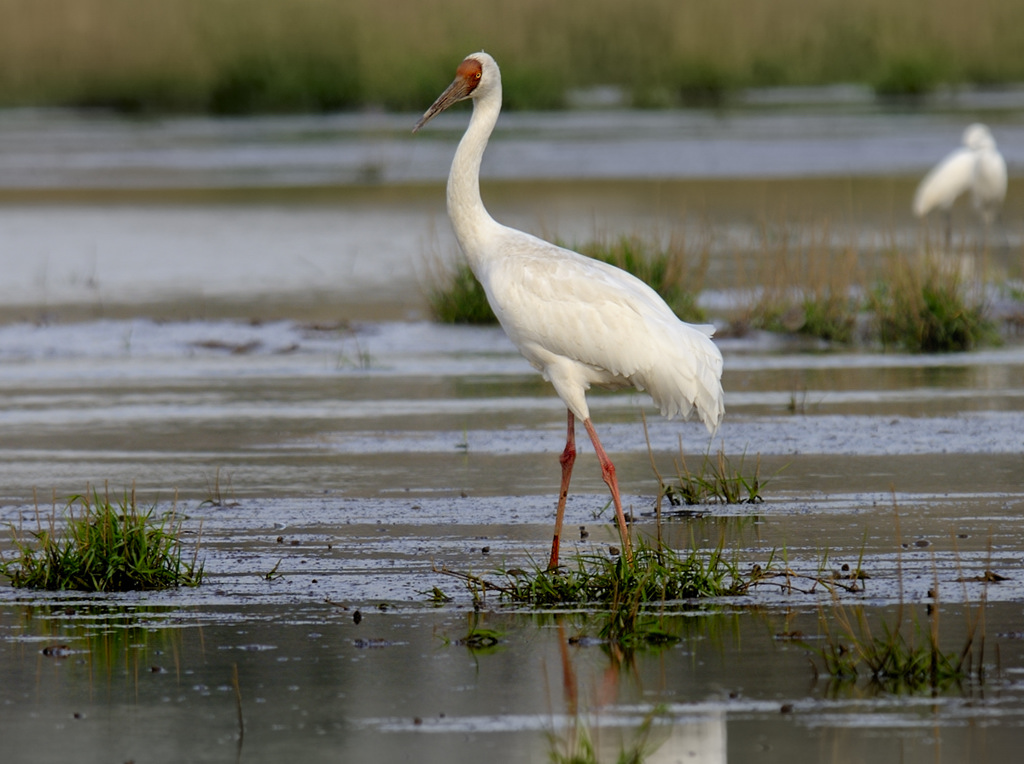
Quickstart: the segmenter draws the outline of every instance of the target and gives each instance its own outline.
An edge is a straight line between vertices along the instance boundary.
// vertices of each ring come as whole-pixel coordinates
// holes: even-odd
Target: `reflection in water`
[[[794,608],[783,616],[768,609],[666,614],[662,627],[679,639],[658,648],[631,651],[577,636],[599,630],[600,614],[527,614],[409,606],[380,610],[366,603],[358,625],[348,610],[322,604],[177,609],[71,600],[0,608],[0,725],[4,760],[82,760],[77,752],[89,750],[92,761],[221,761],[239,757],[246,762],[280,762],[283,756],[306,762],[336,762],[339,750],[358,761],[400,761],[411,757],[428,764],[457,761],[534,762],[554,754],[559,760],[661,762],[724,761],[727,755],[775,762],[811,757],[847,739],[850,729],[868,730],[846,756],[828,756],[831,761],[887,760],[897,741],[910,761],[935,750],[937,734],[944,752],[964,753],[984,739],[991,753],[1013,751],[1013,725],[1024,717],[1024,696],[1013,682],[988,687],[993,697],[974,697],[968,706],[958,696],[900,697],[851,693],[830,697],[823,681],[813,682],[805,648],[790,639],[771,638],[782,630],[815,635],[815,608]],[[501,635],[495,650],[466,650],[467,626]],[[1004,667],[1020,667],[1023,640],[989,635],[999,640]],[[1015,603],[990,612],[990,624],[1012,622],[1020,608]]]
[[[22,606],[16,609],[15,638],[29,645],[40,645],[38,664],[41,670],[49,661],[69,685],[84,683],[92,694],[101,689],[111,692],[116,682],[123,682],[123,689],[128,695],[137,697],[140,675],[144,673],[161,674],[169,673],[181,680],[180,656],[183,648],[183,620],[181,611],[162,607],[125,607],[92,602],[77,604],[73,600],[65,605]]]
[[[561,764],[614,761],[630,764],[667,764],[684,761],[725,762],[727,745],[725,715],[720,710],[683,715],[668,712],[664,704],[651,707],[619,706],[620,683],[630,682],[632,692],[642,697],[646,694],[637,664],[636,651],[620,641],[601,641],[601,651],[608,657],[604,668],[592,667],[591,682],[581,682],[574,660],[571,644],[580,645],[581,639],[567,637],[564,617],[557,620],[563,699],[567,710],[563,729],[549,733],[552,760]],[[660,641],[661,647],[649,647],[644,650],[648,659],[682,638],[678,632],[688,632],[691,646],[696,632],[712,619],[698,618],[679,618],[660,619],[660,626],[673,638]],[[613,617],[597,615],[599,621]],[[665,685],[665,675],[657,684]]]

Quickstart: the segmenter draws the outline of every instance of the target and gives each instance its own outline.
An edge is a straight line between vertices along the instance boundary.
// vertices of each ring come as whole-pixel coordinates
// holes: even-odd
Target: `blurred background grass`
[[[603,85],[620,86],[634,106],[659,107],[718,101],[736,89],[751,86],[808,85],[848,82],[868,84],[881,94],[921,94],[943,85],[1024,83],[1024,3],[1019,0],[691,0],[575,0],[478,3],[470,0],[391,0],[382,4],[359,0],[0,0],[0,106],[33,105],[103,106],[127,112],[190,112],[227,114],[323,111],[371,107],[419,111],[431,102],[466,53],[485,48],[501,62],[508,108],[560,108],[571,89]]]

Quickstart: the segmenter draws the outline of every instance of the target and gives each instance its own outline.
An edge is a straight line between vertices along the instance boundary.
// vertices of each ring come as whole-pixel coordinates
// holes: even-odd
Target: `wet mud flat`
[[[279,760],[283,755],[330,762],[341,754],[370,760],[467,761],[482,756],[513,762],[542,761],[583,733],[591,736],[607,761],[645,740],[651,761],[782,761],[809,756],[831,761],[987,761],[1012,756],[1024,724],[1024,636],[1022,620],[1020,497],[899,495],[901,536],[895,535],[892,496],[864,494],[769,502],[745,512],[670,517],[661,528],[669,544],[713,546],[723,533],[742,560],[762,564],[783,547],[791,575],[729,600],[669,602],[656,614],[677,642],[621,654],[599,639],[602,613],[583,609],[538,612],[505,606],[491,595],[478,604],[460,582],[436,573],[437,566],[486,574],[544,556],[550,511],[547,497],[488,498],[244,500],[220,509],[186,505],[188,538],[202,526],[208,579],[199,589],[99,597],[3,591],[0,607],[0,662],[5,750],[17,760],[44,752],[56,761],[88,751],[84,760]],[[825,640],[821,622],[838,607],[865,611],[875,627],[914,619],[925,625],[928,604],[940,609],[942,642],[956,650],[985,600],[985,675],[939,691],[894,695],[866,680],[840,682],[816,672],[810,663]],[[580,551],[600,553],[615,541],[607,518],[590,519],[597,496],[573,500],[570,515],[587,518],[588,539],[575,541]],[[853,593],[813,586],[827,552],[827,572],[858,565],[871,576]],[[634,524],[639,533],[653,533],[654,520],[642,512]],[[435,586],[453,601],[431,606]],[[633,508],[648,507],[653,497],[631,496]],[[1006,580],[986,583],[985,571],[1000,571]],[[477,645],[471,637],[483,631],[496,641]]]
[[[724,547],[743,568],[771,563],[779,573],[739,598],[665,603],[647,614],[673,639],[625,652],[599,638],[606,614],[597,609],[537,611],[507,605],[491,591],[483,600],[440,568],[491,576],[547,558],[565,417],[560,402],[496,329],[439,327],[424,321],[423,273],[455,250],[444,214],[443,184],[465,116],[440,121],[436,137],[410,138],[413,116],[123,122],[64,114],[21,113],[0,126],[21,149],[0,158],[0,524],[29,531],[89,485],[116,495],[134,485],[142,504],[181,512],[186,550],[198,541],[208,579],[198,589],[102,596],[0,590],[0,761],[547,761],[592,741],[601,762],[638,749],[644,762],[1015,761],[1024,731],[1024,526],[1024,351],[1019,344],[953,357],[831,352],[763,334],[723,341],[728,418],[713,442],[699,425],[662,422],[643,395],[593,395],[596,427],[614,459],[638,535],[656,535],[654,464],[671,481],[681,451],[691,467],[719,449],[750,467],[760,457],[762,505],[663,508],[661,536],[678,549]],[[869,254],[921,236],[908,204],[920,174],[956,144],[974,104],[937,114],[793,110],[746,113],[507,115],[489,151],[484,194],[497,220],[570,242],[639,229],[711,237],[705,300],[728,307],[763,251],[761,234],[794,225],[799,235],[854,242]],[[900,625],[923,641],[937,612],[943,651],[959,651],[975,626],[975,655],[985,671],[938,690],[897,693],[867,680],[838,681],[821,670],[819,656],[842,612],[865,616],[875,635]],[[568,509],[565,559],[577,552],[608,555],[616,542],[596,461],[582,443]],[[1011,281],[1020,277],[1020,198],[1013,177],[999,243],[986,266]],[[1015,104],[992,121],[1013,168],[1021,145]],[[976,233],[962,204],[953,217],[966,239]]]
[[[640,395],[594,395],[595,422],[616,462],[638,535],[657,534],[652,460],[670,481],[681,449],[691,467],[719,447],[734,460],[761,458],[764,504],[663,508],[661,535],[672,547],[712,549],[721,541],[741,566],[774,564],[781,573],[740,598],[667,603],[652,614],[677,641],[622,654],[600,639],[600,610],[534,611],[509,606],[491,592],[481,601],[442,568],[488,576],[547,557],[564,424],[561,406],[497,331],[398,322],[315,326],[294,322],[108,320],[72,325],[10,325],[3,328],[4,431],[0,521],[31,531],[52,500],[106,480],[114,494],[133,482],[144,501],[183,513],[186,546],[198,539],[209,580],[196,589],[97,597],[0,589],[0,718],[5,756],[104,761],[302,760],[540,761],[589,734],[606,761],[646,740],[646,761],[859,761],[980,761],[1013,758],[1024,730],[1024,548],[1021,397],[1024,351],[1013,345],[983,353],[924,358],[884,354],[810,354],[769,343],[725,340],[728,418],[714,442],[696,424],[660,421]],[[942,650],[959,651],[984,602],[984,675],[932,692],[896,694],[867,680],[837,682],[813,666],[839,611],[864,614],[876,635],[898,624],[927,640],[929,607],[939,611]],[[582,452],[568,508],[566,560],[576,553],[610,554],[616,539],[594,455]],[[852,591],[828,586],[859,568],[867,574]]]

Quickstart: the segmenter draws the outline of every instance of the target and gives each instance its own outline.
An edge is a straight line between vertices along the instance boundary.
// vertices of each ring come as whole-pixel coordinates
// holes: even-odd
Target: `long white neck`
[[[447,186],[447,203],[448,211],[457,239],[474,270],[484,255],[482,240],[488,229],[497,225],[484,206],[480,195],[479,180],[482,158],[501,109],[501,88],[499,82],[485,93],[474,99],[472,116],[468,127],[456,151],[451,168]]]

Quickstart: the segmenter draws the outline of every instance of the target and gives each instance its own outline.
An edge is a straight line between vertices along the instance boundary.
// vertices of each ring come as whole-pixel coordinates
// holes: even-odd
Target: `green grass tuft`
[[[464,260],[460,260],[446,276],[435,278],[435,282],[428,290],[428,300],[434,319],[442,323],[463,324],[492,324],[498,322],[487,300],[486,293],[469,266]]]
[[[843,607],[837,606],[834,611],[839,633],[832,630],[824,614],[820,616],[825,645],[809,647],[821,661],[825,673],[841,684],[853,682],[866,674],[872,683],[891,693],[914,692],[925,689],[940,690],[967,679],[970,675],[970,662],[973,634],[969,635],[961,651],[943,651],[939,645],[937,623],[937,608],[929,607],[931,623],[927,629],[915,620],[910,627],[898,621],[895,626],[883,622],[880,637],[873,634],[862,607],[858,607],[853,620]]]
[[[604,761],[584,716],[578,713],[561,738],[552,732],[548,733],[550,747],[549,760],[552,764],[600,764]],[[661,710],[657,710],[648,715],[634,733],[633,740],[627,745],[624,741],[614,764],[644,764],[660,746],[648,740],[655,717]]]
[[[828,293],[804,297],[803,304],[803,323],[800,329],[800,333],[819,338],[829,342],[849,344],[853,341],[859,307],[857,300],[847,295]]]
[[[627,562],[621,555],[579,554],[575,560],[575,566],[563,566],[553,572],[538,568],[531,573],[518,569],[504,571],[505,583],[499,587],[502,597],[509,602],[540,607],[575,605],[606,606],[615,609],[627,602],[643,605],[675,600],[738,595],[746,592],[752,582],[751,577],[742,573],[737,564],[727,559],[722,544],[710,551],[694,550],[684,553],[667,548],[657,549],[640,538],[635,545],[632,563]]]
[[[758,259],[758,272],[754,278],[750,304],[734,324],[734,330],[741,332],[750,327],[775,332],[795,333],[837,343],[849,343],[854,340],[858,314],[861,310],[860,288],[861,272],[858,249],[850,243],[836,245],[828,225],[816,227],[809,226],[805,232],[765,225],[761,233],[761,246],[765,255]]]
[[[577,554],[574,563],[551,571],[537,566],[531,571],[515,568],[496,572],[503,580],[496,582],[488,578],[441,569],[437,571],[464,579],[478,605],[487,591],[497,592],[503,602],[539,608],[588,607],[602,610],[599,633],[601,638],[626,650],[663,647],[679,640],[664,626],[663,609],[666,602],[741,595],[773,575],[771,560],[763,568],[756,564],[744,573],[737,561],[727,559],[723,539],[715,549],[684,552],[655,546],[640,538],[635,544],[632,562],[627,562],[621,555]]]
[[[744,474],[745,454],[735,467],[721,448],[714,459],[708,452],[704,454],[699,471],[693,473],[687,465],[684,455],[680,452],[677,468],[678,483],[674,485],[668,484],[658,475],[662,495],[673,505],[696,505],[716,503],[729,504],[750,504],[763,502],[761,491],[764,484],[760,477],[760,455],[756,459],[753,474]]]
[[[737,79],[735,74],[716,62],[713,58],[682,61],[675,72],[675,82],[682,104],[689,107],[720,107],[725,103],[730,93],[737,89],[736,83]]]
[[[30,534],[36,543],[27,540],[12,526],[13,541],[18,554],[13,559],[0,561],[0,572],[9,577],[14,587],[51,590],[77,590],[97,592],[117,592],[199,585],[203,576],[203,567],[194,554],[191,561],[183,561],[180,537],[182,520],[172,511],[157,519],[153,518],[153,509],[140,510],[132,490],[115,503],[96,492],[71,497],[66,505],[67,520],[58,531],[55,516],[50,516],[48,528],[44,528],[40,519],[37,531]]]
[[[225,65],[217,74],[208,95],[207,110],[215,115],[240,115],[256,113],[293,112],[326,112],[355,107],[360,101],[359,84],[356,80],[352,63],[332,57],[310,53],[277,58],[262,54],[255,53]]]
[[[825,672],[837,684],[854,683],[861,675],[867,675],[874,686],[893,694],[926,690],[936,693],[970,678],[974,659],[978,658],[977,675],[979,682],[984,682],[984,612],[987,600],[984,594],[975,612],[968,605],[966,637],[959,651],[944,651],[940,646],[939,624],[941,611],[939,598],[940,588],[937,573],[929,596],[933,601],[925,606],[928,621],[923,625],[914,612],[908,620],[905,613],[902,557],[900,551],[900,533],[899,512],[894,500],[894,519],[896,524],[897,562],[896,570],[899,602],[894,623],[882,622],[880,637],[873,634],[863,606],[856,606],[854,618],[838,600],[832,611],[838,628],[834,632],[823,608],[818,612],[824,643],[820,646],[807,646],[821,660]],[[996,574],[986,571],[986,581]],[[863,573],[858,562],[857,575]]]
[[[943,82],[948,80],[947,74],[941,65],[941,57],[920,55],[915,57],[895,57],[885,63],[872,82],[875,93],[882,97],[921,97],[927,95]]]
[[[859,344],[926,353],[967,351],[1001,342],[999,327],[990,317],[986,297],[985,252],[965,247],[949,253],[936,252],[927,241],[908,252],[894,246],[868,254],[853,242],[836,242],[827,225],[804,231],[765,225],[760,242],[763,255],[757,259],[753,275],[740,274],[751,296],[730,320],[730,332],[740,335],[751,329],[798,334],[842,345]]]
[[[894,260],[887,276],[876,284],[869,297],[870,307],[874,315],[878,336],[883,346],[900,348],[908,351],[929,353],[966,351],[999,340],[995,324],[988,318],[987,307],[982,297],[968,287],[956,266],[945,263],[933,256],[927,256],[915,262],[900,257]]]

